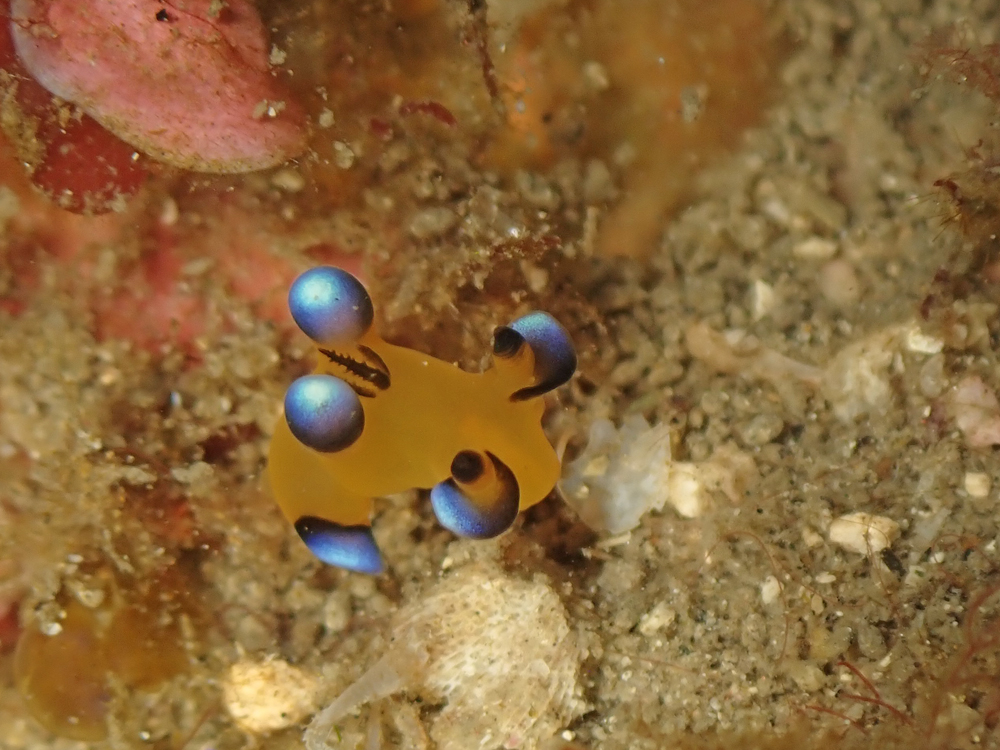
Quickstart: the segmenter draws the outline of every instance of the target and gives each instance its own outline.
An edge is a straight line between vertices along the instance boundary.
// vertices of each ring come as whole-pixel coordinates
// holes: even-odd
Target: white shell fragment
[[[224,705],[238,726],[247,732],[258,734],[271,732],[295,725],[314,709],[318,682],[316,677],[280,659],[270,659],[262,662],[244,658],[231,666],[222,685]]]
[[[540,581],[528,582],[480,568],[467,569],[440,583],[429,595],[401,611],[394,631],[395,641],[421,643],[429,657],[416,690],[431,702],[448,702],[431,724],[430,735],[439,750],[467,750],[500,746],[530,748],[549,737],[584,710],[577,681],[580,652],[570,632],[563,603],[548,584]]]
[[[904,331],[903,326],[892,326],[876,332],[843,348],[826,367],[823,383],[823,393],[830,402],[837,417],[848,423],[861,415],[885,413],[893,404],[894,394],[890,381],[894,360],[901,347]]]
[[[633,416],[626,420],[619,431],[608,419],[597,420],[591,425],[587,447],[579,457],[568,466],[566,479],[559,486],[568,503],[579,513],[582,520],[593,529],[618,534],[635,528],[644,514],[651,509],[661,510],[670,496],[671,462],[670,432],[667,426],[661,425],[651,428],[641,416]],[[692,513],[691,500],[688,496],[685,503],[686,512]]]
[[[877,553],[889,547],[900,535],[899,525],[890,518],[872,515],[864,512],[855,512],[836,519],[830,524],[829,533],[830,541],[848,550],[862,554],[870,554]]]
[[[632,416],[617,430],[609,420],[596,420],[591,426],[588,444],[580,456],[567,466],[566,477],[559,486],[566,501],[592,529],[616,535],[635,529],[649,510],[661,511],[668,503],[683,518],[696,518],[706,513],[712,491],[722,492],[733,504],[740,502],[748,489],[760,476],[752,457],[730,444],[719,445],[708,460],[696,463],[671,461],[670,432],[668,425],[649,426],[641,416]]]
[[[304,737],[308,750],[324,750],[335,723],[359,705],[405,689],[432,705],[445,704],[430,720],[429,734],[437,750],[491,750],[498,747],[532,750],[585,710],[577,677],[582,652],[571,634],[563,604],[551,587],[541,580],[526,581],[506,575],[493,566],[473,565],[452,574],[398,613],[392,633],[393,648],[313,720]]]

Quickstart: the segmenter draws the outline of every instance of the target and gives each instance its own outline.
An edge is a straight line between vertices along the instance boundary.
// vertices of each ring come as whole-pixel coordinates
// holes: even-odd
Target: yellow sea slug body
[[[372,301],[360,281],[341,269],[319,266],[299,276],[289,292],[289,306],[296,323],[318,346],[319,360],[315,371],[290,385],[270,448],[269,470],[272,489],[283,511],[310,550],[324,562],[360,572],[378,573],[384,566],[370,529],[373,498],[415,488],[429,488],[434,511],[443,526],[462,536],[489,539],[511,526],[518,512],[540,501],[552,490],[559,476],[560,463],[540,426],[544,406],[541,395],[566,382],[575,370],[576,356],[566,331],[547,313],[533,312],[494,332],[492,367],[477,375],[419,352],[388,344],[374,330]]]

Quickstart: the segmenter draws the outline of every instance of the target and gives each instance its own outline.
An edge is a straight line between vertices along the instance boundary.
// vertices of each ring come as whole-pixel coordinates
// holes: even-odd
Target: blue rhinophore
[[[308,447],[321,452],[335,452],[347,448],[360,437],[365,423],[364,412],[358,395],[346,382],[334,376],[322,374],[314,374],[297,378],[287,390],[284,401],[285,418],[292,434],[302,443]]]
[[[433,510],[440,523],[455,534],[468,538],[483,539],[495,537],[507,530],[513,523],[519,510],[519,488],[515,477],[508,467],[491,454],[485,454],[493,463],[497,480],[494,496],[486,502],[477,502],[465,495],[457,481],[452,477],[431,488],[430,498]]]
[[[511,398],[516,401],[524,400],[548,392],[565,383],[572,377],[577,365],[577,356],[567,331],[548,313],[537,311],[528,314],[512,322],[508,327],[520,335],[530,346],[534,355],[536,385],[518,390]]]
[[[378,548],[374,540],[370,526],[343,526],[315,516],[304,516],[295,522],[295,529],[311,552],[324,563],[363,573],[378,574],[383,571],[384,565]]]
[[[329,345],[357,341],[371,326],[374,316],[372,301],[361,282],[351,274],[341,269],[328,266],[319,266],[306,271],[295,280],[289,291],[288,303],[293,319],[302,331],[316,343]]]

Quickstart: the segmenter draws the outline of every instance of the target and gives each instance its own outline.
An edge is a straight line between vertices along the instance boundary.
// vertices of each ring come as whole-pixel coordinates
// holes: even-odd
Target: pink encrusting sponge
[[[29,72],[52,93],[79,106],[111,132],[141,151],[168,164],[197,171],[222,173],[245,172],[275,166],[301,153],[306,147],[305,111],[284,88],[271,69],[265,28],[250,0],[62,0],[13,0],[11,28],[17,52]]]

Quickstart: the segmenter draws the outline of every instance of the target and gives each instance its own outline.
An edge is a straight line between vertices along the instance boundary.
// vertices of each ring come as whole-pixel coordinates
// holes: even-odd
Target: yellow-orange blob
[[[107,733],[105,719],[110,696],[107,685],[108,666],[104,656],[102,630],[97,613],[74,601],[65,606],[65,618],[60,622],[61,630],[53,635],[44,635],[35,624],[25,627],[15,653],[14,668],[16,684],[32,715],[48,730],[57,735],[76,740],[89,741],[104,739]]]
[[[174,565],[138,589],[129,589],[124,581],[112,582],[107,569],[100,569],[94,579],[108,584],[104,601],[91,609],[66,594],[58,596],[63,614],[47,635],[36,622],[28,623],[22,632],[15,651],[14,668],[15,683],[30,712],[40,724],[53,734],[75,740],[96,741],[107,737],[106,719],[110,698],[109,679],[112,675],[127,687],[139,690],[151,689],[182,672],[189,665],[178,618],[183,606],[190,603],[184,591],[176,597],[169,585],[189,581]]]
[[[272,489],[285,515],[293,523],[304,516],[317,516],[345,526],[370,525],[373,499],[416,487],[429,488],[450,477],[452,460],[464,449],[493,454],[512,471],[520,488],[521,511],[543,500],[558,480],[560,464],[540,425],[545,403],[540,397],[513,402],[510,394],[533,383],[533,356],[498,361],[481,375],[464,372],[456,366],[417,351],[385,343],[374,330],[369,330],[357,344],[338,345],[339,361],[365,362],[374,354],[391,375],[391,385],[364,400],[364,431],[352,445],[336,453],[321,453],[305,446],[292,435],[286,420],[278,419],[270,448],[269,471]],[[322,355],[315,372],[335,376],[362,388],[366,385],[342,365]],[[484,476],[481,495],[496,489]]]
[[[142,604],[133,604],[119,608],[109,625],[105,648],[108,669],[115,674],[126,684],[137,689],[151,689],[182,671],[188,662],[182,643],[182,638],[178,624],[174,618],[164,618],[163,613]]]

